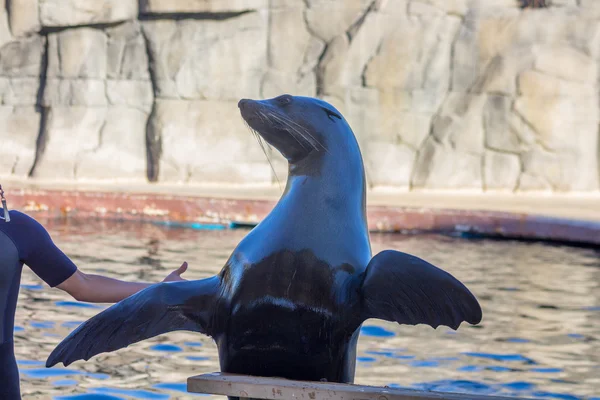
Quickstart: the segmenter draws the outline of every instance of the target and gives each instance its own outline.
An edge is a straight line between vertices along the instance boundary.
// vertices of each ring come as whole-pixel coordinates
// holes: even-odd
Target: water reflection
[[[600,252],[541,244],[462,239],[439,236],[372,235],[374,252],[391,248],[416,254],[449,271],[468,285],[479,298],[484,311],[483,321],[479,327],[462,326],[457,333],[442,326],[436,330],[423,326],[404,326],[373,320],[365,322],[359,344],[356,383],[446,391],[559,399],[600,399]],[[25,399],[173,399],[194,397],[185,392],[186,377],[219,370],[216,347],[210,338],[187,332],[174,332],[145,341],[113,353],[100,355],[87,362],[78,362],[66,368],[45,369],[43,363],[56,344],[83,321],[99,312],[104,306],[76,302],[57,290],[41,290],[43,283],[25,268],[20,295],[15,331],[17,356],[22,377],[22,392]],[[157,281],[185,260],[189,262],[188,279],[201,279],[217,273],[233,248],[247,232],[243,231],[210,231],[170,228],[134,223],[121,224],[102,221],[64,223],[43,220],[55,240],[86,272],[109,274],[123,279]]]

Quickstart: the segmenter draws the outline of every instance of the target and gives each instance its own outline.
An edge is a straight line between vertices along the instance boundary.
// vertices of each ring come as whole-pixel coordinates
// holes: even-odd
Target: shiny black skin
[[[349,126],[331,105],[312,98],[282,96],[264,101],[240,100],[239,107],[244,121],[289,160],[289,173],[285,192],[271,213],[240,242],[220,274],[231,312],[215,337],[219,350],[222,371],[265,376],[273,375],[296,379],[353,382],[360,313],[359,290],[363,273],[371,258],[371,251],[365,211],[366,183],[361,153],[354,135]],[[313,142],[314,146],[289,132],[291,124]],[[303,125],[305,132],[292,123],[281,125],[273,114]]]
[[[190,330],[213,336],[218,348],[221,371],[258,376],[275,376],[293,379],[352,383],[354,378],[357,342],[361,324],[371,317],[408,325],[427,324],[433,327],[444,325],[457,329],[462,322],[479,323],[482,317],[481,309],[476,299],[463,284],[446,272],[415,256],[388,249],[372,257],[366,218],[366,183],[361,153],[354,134],[343,116],[332,105],[317,99],[284,95],[263,101],[241,100],[238,107],[248,125],[279,151],[289,161],[289,175],[284,193],[270,214],[239,243],[218,275],[198,281],[173,282],[154,285],[116,304],[82,324],[57,346],[45,363],[49,367],[61,361],[65,366],[79,359],[86,360],[99,353],[113,351],[166,332],[178,330]]]

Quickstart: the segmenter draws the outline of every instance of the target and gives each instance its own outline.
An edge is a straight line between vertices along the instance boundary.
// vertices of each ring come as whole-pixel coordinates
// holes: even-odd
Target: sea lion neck
[[[296,195],[307,198],[311,197],[316,202],[320,201],[331,202],[337,206],[345,209],[349,208],[366,210],[366,178],[360,150],[356,142],[345,146],[332,147],[322,151],[313,151],[306,157],[296,162],[288,164],[288,177],[282,200],[291,195]],[[347,147],[352,148],[349,152]]]

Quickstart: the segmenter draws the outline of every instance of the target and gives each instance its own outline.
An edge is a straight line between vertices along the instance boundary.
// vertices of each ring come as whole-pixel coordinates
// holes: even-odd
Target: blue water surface
[[[83,394],[68,395],[60,396],[55,396],[54,399],[57,400],[126,400],[126,398],[109,395],[105,394],[91,393],[85,393]]]
[[[151,351],[152,350],[164,352],[181,352],[182,348],[176,345],[170,344],[158,344],[150,347]]]
[[[140,399],[159,400],[168,399],[170,396],[167,394],[158,393],[145,390],[122,389],[114,388],[95,388],[91,390],[97,393],[103,394],[118,395],[122,395],[131,397],[136,399]]]
[[[209,394],[199,393],[188,393],[187,390],[187,385],[184,383],[160,383],[153,386],[153,387],[158,389],[175,391],[177,392],[186,393],[186,396],[209,396]]]
[[[77,385],[78,383],[78,381],[70,379],[64,379],[62,380],[58,380],[51,382],[56,386],[70,386]]]
[[[496,361],[517,362],[523,362],[529,364],[534,364],[536,363],[532,360],[519,354],[502,354],[482,353],[468,352],[463,354],[471,357],[475,357],[491,359]]]
[[[32,290],[37,291],[43,290],[45,288],[41,285],[34,285],[20,284],[21,288],[28,290]]]
[[[96,308],[100,309],[104,307],[95,304],[82,302],[70,301],[57,301],[54,305],[61,307],[66,307],[87,308]]]
[[[384,328],[377,326],[363,326],[361,329],[361,334],[366,336],[383,337],[388,337],[395,336],[394,332],[387,330]]]
[[[210,357],[202,356],[188,356],[185,358],[191,361],[203,361],[210,360]]]
[[[599,308],[594,296],[600,288],[597,276],[579,265],[598,261],[598,253],[557,246],[480,241],[475,245],[462,239],[432,236],[394,238],[374,235],[374,254],[382,249],[394,248],[422,256],[459,277],[479,299],[484,312],[484,322],[475,328],[464,322],[456,332],[445,325],[434,329],[423,324],[412,326],[371,320],[361,328],[357,361],[357,383],[381,383],[382,376],[388,376],[390,387],[561,400],[600,400],[590,386],[600,372],[600,366],[590,365],[589,356],[600,339]],[[167,333],[113,352],[93,356],[87,361],[80,360],[66,368],[61,365],[46,369],[43,364],[49,353],[75,328],[108,305],[77,302],[61,291],[47,291],[36,276],[25,270],[22,288],[36,300],[20,304],[14,331],[18,333],[15,347],[23,385],[30,391],[40,391],[41,397],[61,400],[166,399],[208,395],[187,393],[186,379],[190,376],[219,370],[218,353],[213,340],[196,332]],[[60,244],[77,262],[90,267],[91,273],[106,273],[126,280],[137,279],[158,283],[184,260],[189,262],[188,279],[200,279],[217,274],[245,232],[200,224],[184,230],[173,225],[166,228],[148,224],[141,233],[127,224],[86,224],[81,224],[84,234],[78,238],[76,225],[69,225],[69,238]],[[540,284],[540,274],[544,274],[544,283]],[[566,321],[569,331],[563,331]]]

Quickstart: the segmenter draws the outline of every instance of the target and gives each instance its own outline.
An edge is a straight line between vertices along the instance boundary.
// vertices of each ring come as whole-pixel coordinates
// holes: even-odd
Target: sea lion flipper
[[[373,257],[367,267],[361,290],[362,294],[364,319],[375,318],[411,325],[426,324],[435,327],[444,325],[456,330],[463,321],[473,324],[480,323],[482,316],[482,310],[476,298],[464,285],[450,274],[415,256],[392,250],[385,250]]]
[[[95,355],[105,352],[111,352],[126,347],[131,344],[171,331],[186,330],[210,334],[210,322],[220,289],[220,278],[216,276],[204,280],[169,282],[153,285],[113,305],[82,324],[61,342],[50,355],[46,363],[46,368],[61,362],[66,366],[77,360],[88,360]]]

